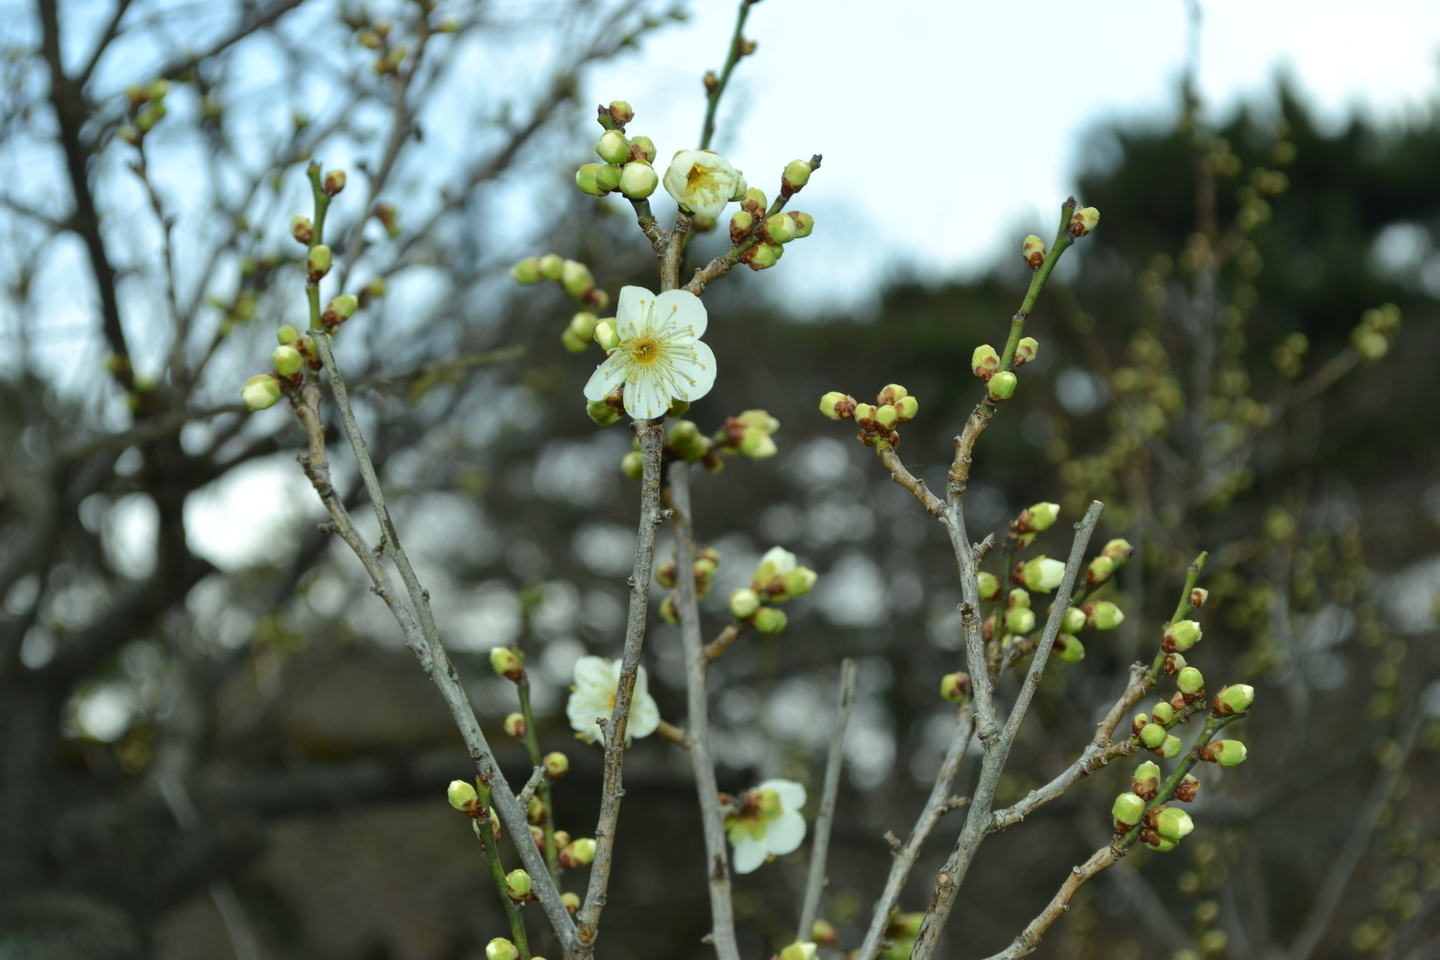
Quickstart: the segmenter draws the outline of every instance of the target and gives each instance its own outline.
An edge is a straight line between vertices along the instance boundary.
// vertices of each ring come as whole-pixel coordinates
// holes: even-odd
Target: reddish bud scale
[[[1200,609],[1208,598],[1208,590],[1201,588],[1193,588],[1190,597],[1190,606],[1194,609]]]
[[[1164,663],[1163,672],[1167,675],[1176,675],[1185,665],[1185,661],[1181,655],[1173,652],[1167,652],[1167,656]]]
[[[1171,706],[1178,712],[1186,710],[1188,703],[1183,694],[1177,692],[1170,701]]]
[[[1186,775],[1179,785],[1177,785],[1174,795],[1175,799],[1182,802],[1193,802],[1197,795],[1201,782],[1192,775]]]

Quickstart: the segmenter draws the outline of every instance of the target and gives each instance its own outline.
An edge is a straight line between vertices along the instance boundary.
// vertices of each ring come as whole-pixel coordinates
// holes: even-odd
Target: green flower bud
[[[1072,635],[1060,633],[1056,636],[1052,652],[1053,656],[1063,662],[1075,663],[1083,660],[1085,655],[1085,649],[1082,642]]]
[[[138,112],[134,126],[143,134],[148,132],[162,119],[167,115],[169,109],[162,103],[156,102],[148,105]]]
[[[1028,634],[1035,628],[1036,620],[1033,610],[1023,607],[1016,607],[1007,611],[1005,617],[1005,624],[1008,630],[1016,634]]]
[[[1169,852],[1175,849],[1178,845],[1178,841],[1156,834],[1152,834],[1146,839],[1146,844],[1149,848],[1162,853]]]
[[[1038,352],[1038,342],[1032,337],[1023,337],[1017,344],[1013,360],[1014,367],[1018,367],[1034,360]]]
[[[1035,592],[1049,593],[1059,586],[1065,574],[1065,563],[1041,555],[1023,564],[1022,577],[1027,588]]]
[[[750,255],[750,259],[746,261],[752,270],[764,270],[776,264],[783,254],[783,248],[780,244],[772,243],[762,243],[748,249],[745,253]]]
[[[599,185],[598,174],[602,168],[601,164],[584,164],[577,169],[575,176],[576,185],[583,193],[593,196],[602,196],[607,192]]]
[[[1182,745],[1180,739],[1176,736],[1171,735],[1166,737],[1158,752],[1161,757],[1165,759],[1173,759],[1179,756],[1182,750]]]
[[[450,804],[456,810],[469,813],[475,810],[478,804],[478,795],[473,785],[464,780],[454,780],[449,785],[447,792],[447,797]]]
[[[755,615],[760,606],[760,600],[755,591],[748,588],[741,588],[732,592],[729,602],[729,608],[733,617],[738,620],[746,620]]]
[[[779,955],[779,960],[814,960],[818,946],[812,942],[801,942],[797,941],[784,948]]]
[[[1052,527],[1058,518],[1060,508],[1057,503],[1041,502],[1033,505],[1023,512],[1020,518],[1021,525],[1030,531],[1042,532]]]
[[[568,913],[575,914],[581,905],[581,900],[577,893],[567,892],[561,895],[561,901]]]
[[[1252,685],[1242,684],[1222,686],[1214,701],[1213,711],[1216,716],[1228,716],[1246,712],[1254,702],[1255,693]]]
[[[1007,600],[1007,608],[1027,608],[1031,607],[1031,599],[1029,593],[1025,590],[1021,588],[1013,588],[1009,593]]]
[[[517,740],[523,740],[526,732],[526,722],[523,714],[518,712],[512,712],[505,717],[503,724],[503,729],[507,735]]]
[[[1133,553],[1134,547],[1126,540],[1118,538],[1110,540],[1101,551],[1101,555],[1105,556],[1114,562],[1117,569],[1125,564]]]
[[[293,238],[300,243],[308,246],[313,237],[313,224],[310,219],[302,216],[295,216],[292,220],[290,229]]]
[[[993,375],[988,384],[987,397],[992,403],[1007,400],[1014,394],[1018,381],[1014,373],[1007,371],[1002,371]]]
[[[1140,796],[1148,800],[1153,798],[1158,791],[1160,783],[1160,768],[1152,761],[1146,761],[1138,766],[1132,778],[1132,790]]]
[[[1032,269],[1037,269],[1043,264],[1046,254],[1045,242],[1039,237],[1034,235],[1028,235],[1022,243],[1022,256]]]
[[[503,938],[495,938],[488,943],[485,950],[487,960],[518,960],[519,952],[512,942]]]
[[[949,702],[958,704],[968,701],[971,695],[971,678],[966,672],[957,672],[943,676],[940,687],[941,696]]]
[[[630,155],[632,161],[640,161],[653,164],[657,154],[656,148],[650,137],[640,136],[631,139],[631,148]]]
[[[802,596],[809,593],[818,578],[818,573],[806,567],[797,567],[784,575],[785,595],[786,599]]]
[[[593,339],[600,347],[608,353],[618,348],[620,339],[613,324],[613,318],[598,321],[593,332]]]
[[[1155,830],[1163,836],[1177,841],[1182,839],[1194,830],[1194,823],[1190,815],[1180,808],[1166,805],[1161,807],[1155,812],[1153,821]]]
[[[330,170],[324,175],[322,189],[329,197],[334,197],[344,190],[346,183],[346,174],[344,170]]]
[[[527,285],[535,283],[541,278],[538,266],[539,258],[532,256],[519,260],[511,267],[509,274],[516,282]]]
[[[507,892],[512,900],[518,902],[526,900],[531,894],[532,884],[529,875],[522,869],[517,869],[506,875]]]
[[[988,381],[999,370],[1000,356],[990,344],[982,344],[973,350],[971,366],[976,376]]]
[[[1201,759],[1228,767],[1236,766],[1244,761],[1247,755],[1247,748],[1243,742],[1231,739],[1227,740],[1210,741],[1200,752]]]
[[[1155,722],[1168,725],[1175,716],[1174,708],[1164,700],[1156,703],[1151,712],[1151,717]]]
[[[918,400],[912,396],[907,396],[899,399],[896,403],[895,407],[899,415],[899,421],[902,423],[912,420],[918,413]]]
[[[1098,224],[1100,216],[1098,209],[1094,207],[1086,207],[1075,210],[1069,223],[1068,231],[1072,237],[1082,237],[1093,231]]]
[[[607,130],[600,138],[595,149],[598,156],[607,164],[620,164],[625,162],[630,158],[631,145],[625,136],[617,130]]]
[[[307,268],[309,279],[313,282],[322,278],[330,271],[332,264],[332,253],[328,246],[321,244],[311,248],[307,257]]]
[[[782,212],[766,219],[765,224],[766,235],[774,242],[783,244],[795,239],[797,228],[795,221],[786,213]]]
[[[1191,802],[1196,798],[1201,782],[1194,775],[1186,774],[1176,788],[1174,795],[1175,799],[1184,802]]]
[[[835,945],[838,941],[838,935],[833,925],[824,919],[816,919],[811,929],[812,937],[817,943],[829,946]]]
[[[783,631],[787,625],[788,619],[784,611],[769,606],[758,609],[754,618],[754,627],[758,632],[766,634],[777,634]]]
[[[1139,736],[1142,743],[1149,749],[1156,749],[1162,746],[1168,734],[1166,730],[1161,724],[1151,722],[1145,725],[1141,730]]]
[[[644,462],[642,454],[638,451],[631,451],[624,455],[621,462],[622,474],[630,480],[641,480],[643,476],[643,466]]]
[[[768,202],[765,193],[757,188],[747,188],[743,196],[743,202],[748,205],[752,204],[762,211],[768,209]]]
[[[517,683],[524,675],[524,656],[520,651],[509,647],[494,647],[490,652],[490,663],[496,674]]]
[[[608,426],[620,420],[623,412],[603,399],[598,401],[587,401],[586,406],[587,414],[597,426]]]
[[[546,754],[542,759],[542,764],[547,778],[553,781],[563,776],[569,770],[569,761],[567,755],[557,751]]]
[[[573,841],[559,852],[559,861],[562,868],[571,869],[578,866],[590,864],[594,859],[596,848],[595,840],[588,838],[582,838]]]
[[[588,266],[577,261],[566,260],[563,265],[561,279],[562,285],[568,294],[577,299],[582,299],[595,288],[595,283]]]
[[[1087,584],[1092,587],[1101,585],[1109,580],[1114,570],[1114,562],[1102,555],[1094,557],[1087,568]]]
[[[1124,620],[1124,614],[1115,604],[1109,601],[1100,601],[1095,603],[1087,604],[1081,608],[1086,615],[1088,625],[1095,629],[1106,630],[1113,629],[1119,626]]]
[[[762,459],[775,455],[778,449],[772,437],[767,433],[760,430],[747,429],[742,434],[739,450],[742,454],[752,459]]]
[[[1196,587],[1192,589],[1190,599],[1190,606],[1194,609],[1200,609],[1208,599],[1209,593],[1208,589]]]
[[[304,358],[298,350],[288,345],[283,345],[276,348],[272,353],[272,362],[277,372],[286,377],[292,377],[299,373],[304,368],[305,362]]]
[[[982,571],[977,574],[977,583],[979,590],[979,597],[983,600],[989,600],[997,597],[1000,591],[1000,584],[998,579],[992,574]]]
[[[1062,634],[1069,635],[1075,635],[1086,626],[1087,620],[1085,613],[1080,609],[1070,606],[1065,612],[1060,629]]]
[[[540,276],[547,280],[558,281],[562,279],[564,268],[564,260],[554,253],[548,253],[537,258],[537,268]]]
[[[543,824],[548,816],[544,802],[538,797],[533,797],[528,801],[526,812],[528,822],[532,824]]]
[[[625,197],[631,200],[644,200],[654,193],[659,183],[659,177],[649,163],[636,160],[625,164],[618,183],[619,189]]]
[[[1183,652],[1190,649],[1203,635],[1200,625],[1196,621],[1186,619],[1170,625],[1165,632],[1164,637],[1163,649],[1167,652]]]
[[[1170,653],[1165,656],[1163,667],[1164,674],[1169,675],[1173,675],[1177,674],[1187,666],[1186,658],[1181,653]]]
[[[822,396],[820,403],[820,409],[823,415],[831,419],[842,419],[847,418],[853,413],[854,403],[847,395],[836,391],[832,391]]]
[[[273,406],[282,396],[282,385],[272,374],[262,374],[250,378],[243,387],[241,393],[242,400],[250,411],[257,412]]]
[[[788,188],[791,193],[797,192],[807,184],[812,172],[810,164],[803,160],[797,159],[786,165],[782,174],[782,188]]]
[[[788,214],[794,221],[796,226],[794,239],[802,239],[807,237],[812,234],[815,221],[813,216],[805,212],[795,211]]]
[[[1202,692],[1204,688],[1204,681],[1203,676],[1199,670],[1193,667],[1187,666],[1177,674],[1177,688],[1188,698]]]
[[[738,245],[749,232],[754,225],[755,219],[750,213],[742,209],[736,212],[732,217],[730,223],[730,237],[733,245]]]
[[[1146,801],[1134,793],[1126,793],[1119,794],[1112,807],[1112,816],[1116,822],[1131,828],[1138,824],[1144,815]]]
[[[614,123],[621,126],[629,123],[634,117],[634,110],[628,102],[620,100],[610,102],[608,109],[609,116]]]
[[[885,404],[878,407],[873,418],[884,427],[889,428],[893,428],[898,422],[899,418],[899,414],[895,406],[889,404]]]
[[[328,304],[323,314],[327,317],[334,317],[336,322],[342,322],[352,317],[359,307],[359,301],[357,297],[351,294],[342,294],[337,296]]]
[[[277,342],[283,345],[288,345],[293,346],[302,338],[299,332],[294,326],[286,325],[278,329],[276,334]]]

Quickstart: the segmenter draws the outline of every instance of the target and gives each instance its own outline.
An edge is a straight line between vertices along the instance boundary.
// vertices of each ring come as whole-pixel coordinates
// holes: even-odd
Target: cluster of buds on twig
[[[799,211],[769,213],[765,192],[752,188],[746,191],[741,199],[741,209],[732,216],[729,227],[729,236],[738,261],[757,271],[773,266],[783,254],[785,244],[808,237],[815,227],[813,215]],[[782,181],[782,196],[788,198],[807,182],[812,168],[806,161],[796,160],[787,165]],[[795,175],[799,185],[794,185],[788,178]],[[751,238],[755,241],[752,245],[744,246]]]
[[[697,599],[703,599],[712,591],[721,556],[718,550],[707,547],[697,551],[692,567],[693,580]],[[656,574],[657,582],[666,589],[674,590],[678,582],[678,567],[676,561],[673,557],[659,565]],[[675,595],[671,593],[660,604],[660,615],[668,624],[679,624],[679,615]]]
[[[763,409],[746,410],[736,417],[728,417],[714,434],[706,436],[692,420],[676,419],[669,423],[663,455],[664,461],[700,463],[709,473],[719,473],[725,466],[724,457],[738,455],[757,460],[773,456],[779,451],[773,437],[782,424]],[[601,400],[587,402],[587,412],[595,423],[603,426],[618,421],[624,412],[623,387]],[[621,471],[628,479],[640,480],[644,471],[638,437],[621,461]],[[667,412],[672,417],[689,411],[689,403],[673,400]]]
[[[1098,209],[1093,207],[1076,208],[1072,215],[1067,229],[1070,236],[1076,238],[1085,236],[1092,232],[1098,224],[1100,217]]]
[[[381,18],[376,20],[366,28],[358,32],[356,39],[360,45],[379,54],[372,64],[373,71],[382,76],[396,73],[408,54],[408,47],[405,43],[392,42],[391,37],[395,25],[388,19]]]
[[[131,119],[119,130],[119,136],[128,143],[139,146],[144,136],[169,112],[164,101],[171,85],[167,79],[159,78],[146,85],[132,85],[126,89],[126,100]]]
[[[1365,311],[1360,324],[1355,327],[1351,335],[1351,345],[1361,359],[1367,362],[1374,362],[1384,357],[1392,345],[1401,320],[1401,313],[1396,305],[1388,303],[1382,306]]]
[[[544,280],[559,282],[566,292],[577,304],[597,310],[603,310],[609,305],[610,299],[608,294],[597,286],[589,268],[582,262],[564,259],[553,252],[524,258],[515,263],[509,271],[511,277],[519,283],[529,285]],[[596,325],[590,326],[588,339],[595,334],[599,323],[598,319]],[[575,327],[575,317],[571,325]]]
[[[1016,538],[1016,547],[1028,547],[1039,533],[1050,528],[1057,520],[1060,508],[1057,503],[1041,502],[1021,511],[1019,515],[1009,523],[1009,533]]]
[[[1086,590],[1092,590],[1109,581],[1113,574],[1125,566],[1134,551],[1134,547],[1126,540],[1118,538],[1110,540],[1098,555],[1092,559],[1087,568],[1086,577]]]
[[[1006,401],[1013,395],[1019,381],[1013,370],[1035,359],[1038,354],[1038,341],[1031,337],[1023,337],[1016,344],[1015,350],[1010,362],[1010,369],[1002,369],[1002,357],[991,344],[983,344],[975,348],[972,353],[971,366],[974,373],[986,384],[987,400],[992,404]]]
[[[860,427],[857,437],[866,445],[890,450],[898,446],[900,437],[895,427],[908,422],[918,414],[918,400],[899,384],[889,384],[878,393],[875,404],[857,402],[853,397],[837,392],[826,393],[820,400],[820,411],[830,419],[854,419]]]
[[[621,192],[628,200],[639,201],[647,199],[659,185],[659,177],[653,167],[657,149],[649,137],[641,136],[626,138],[625,127],[634,117],[634,112],[626,101],[615,101],[607,106],[599,106],[597,120],[605,131],[596,143],[595,152],[603,162],[582,165],[576,172],[576,184],[582,192],[592,196],[605,196],[612,192]]]
[[[749,587],[736,589],[730,596],[728,605],[730,613],[738,624],[753,626],[758,632],[773,634],[784,630],[788,622],[786,615],[777,605],[810,592],[819,576],[812,569],[799,565],[794,554],[778,546],[767,551],[756,568]]]

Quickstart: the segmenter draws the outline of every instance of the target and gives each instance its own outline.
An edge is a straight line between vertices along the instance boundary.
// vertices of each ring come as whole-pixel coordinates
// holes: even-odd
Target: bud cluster
[[[1058,518],[1060,508],[1058,504],[1046,502],[1039,502],[1021,511],[1019,515],[1010,522],[1009,528],[1010,534],[1016,538],[1016,545],[1021,548],[1029,546],[1034,540],[1037,534],[1051,528]]]
[[[779,633],[787,626],[788,618],[776,605],[809,593],[819,577],[813,569],[798,565],[795,555],[777,546],[766,552],[753,574],[751,586],[733,591],[728,604],[731,615],[738,623],[751,625],[761,633]]]
[[[1392,345],[1400,323],[1401,315],[1399,308],[1393,304],[1388,303],[1382,306],[1365,311],[1360,324],[1355,327],[1351,335],[1351,346],[1364,362],[1374,362],[1384,357]]]
[[[1134,549],[1128,541],[1117,538],[1108,542],[1099,555],[1092,559],[1087,568],[1086,583],[1087,592],[1097,588],[1110,580],[1114,573],[1125,566]]]
[[[712,591],[721,556],[718,550],[707,547],[697,551],[692,567],[693,580],[697,599],[703,599]],[[678,569],[676,561],[672,558],[659,565],[656,576],[657,582],[664,588],[674,590],[678,581]],[[661,602],[660,612],[662,619],[673,625],[679,623],[679,615],[675,595],[671,594]]]
[[[146,134],[169,112],[164,101],[171,85],[167,79],[159,78],[146,85],[132,85],[126,89],[126,98],[131,120],[118,131],[120,137],[133,145],[138,145]]]
[[[510,268],[510,276],[519,283],[529,285],[544,280],[560,283],[568,295],[580,306],[602,312],[609,304],[609,295],[597,286],[588,266],[578,261],[564,259],[553,253],[523,258]],[[574,316],[562,340],[568,348],[577,353],[584,349],[583,341],[593,336],[598,339],[598,329],[603,323],[597,319],[593,326],[581,318],[594,315],[587,313]],[[586,329],[578,350],[573,347],[573,339]]]
[[[853,397],[837,392],[826,393],[820,400],[820,411],[830,419],[854,419],[860,427],[858,438],[867,445],[883,449],[891,449],[899,445],[900,437],[895,427],[908,422],[918,414],[918,399],[910,395],[904,387],[898,384],[889,384],[878,393],[874,404],[856,402]]]

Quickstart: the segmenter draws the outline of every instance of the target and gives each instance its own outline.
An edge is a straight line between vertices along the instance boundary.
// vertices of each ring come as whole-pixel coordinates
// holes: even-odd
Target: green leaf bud
[[[733,617],[738,620],[746,620],[755,615],[761,605],[758,595],[754,590],[747,588],[739,588],[732,592],[729,601],[729,608]]]
[[[820,403],[820,409],[823,415],[831,419],[846,419],[853,415],[855,404],[853,399],[844,394],[837,391],[832,391],[822,396]]]
[[[1099,211],[1094,207],[1085,207],[1074,210],[1068,229],[1069,234],[1076,238],[1086,236],[1097,227],[1100,216]]]
[[[1168,725],[1175,716],[1174,708],[1164,700],[1156,703],[1151,712],[1152,719],[1157,723]]]
[[[1007,611],[1005,617],[1006,628],[1011,632],[1017,634],[1028,634],[1035,628],[1036,620],[1034,612],[1028,608],[1016,607]]]
[[[285,377],[292,377],[301,372],[305,364],[304,358],[299,351],[292,346],[286,345],[280,345],[272,353],[272,361],[276,371]]]
[[[779,952],[779,960],[814,960],[817,950],[817,945],[812,942],[797,941],[789,945]]]
[[[992,403],[1006,401],[1013,396],[1018,380],[1014,373],[1007,371],[1002,371],[993,375],[988,384],[987,397]]]
[[[512,942],[503,938],[495,938],[488,943],[485,950],[487,960],[518,960],[519,952]]]
[[[447,797],[450,804],[456,810],[469,813],[475,810],[478,805],[478,795],[473,785],[463,780],[454,780],[449,785],[447,792]]]
[[[563,275],[565,261],[554,253],[548,253],[537,258],[537,268],[541,277],[553,281],[560,281]]]
[[[810,164],[803,160],[796,159],[785,166],[782,176],[782,189],[787,187],[790,193],[797,192],[807,184],[812,172]]]
[[[524,677],[524,655],[519,650],[509,647],[493,647],[490,652],[490,663],[496,674],[517,683]]]
[[[796,231],[796,225],[793,219],[786,213],[782,212],[768,218],[764,222],[765,235],[774,242],[783,244],[795,239]]]
[[[1093,628],[1103,630],[1115,629],[1124,621],[1124,613],[1111,601],[1100,601],[1095,603],[1087,604],[1081,608],[1086,615],[1088,624]]]
[[[1227,767],[1236,766],[1244,761],[1247,755],[1247,749],[1244,743],[1237,740],[1230,739],[1226,740],[1211,741],[1200,752],[1201,759]]]
[[[1162,647],[1166,652],[1183,652],[1188,650],[1201,639],[1203,632],[1198,622],[1186,619],[1170,625],[1165,632]]]
[[[250,411],[255,412],[267,409],[275,404],[282,396],[282,384],[272,375],[267,373],[251,377],[243,387],[241,393],[242,400]]]
[[[313,238],[313,223],[309,218],[301,216],[295,216],[292,220],[290,229],[292,237],[301,244],[308,246]]]
[[[332,254],[330,248],[323,244],[319,244],[311,248],[307,257],[307,272],[312,283],[324,277],[330,271],[332,264]]]
[[[940,687],[941,697],[950,702],[957,704],[967,702],[971,695],[971,679],[967,672],[957,672],[943,676]]]
[[[542,764],[547,778],[553,781],[563,776],[569,770],[569,761],[566,754],[557,751],[546,754],[542,759]]]
[[[1074,663],[1083,660],[1085,655],[1085,649],[1083,643],[1072,635],[1060,633],[1056,636],[1052,652],[1055,657],[1063,662]]]
[[[1253,686],[1246,684],[1224,685],[1214,698],[1213,713],[1217,716],[1227,716],[1247,712],[1253,703],[1255,695]]]
[[[631,144],[624,135],[617,130],[607,130],[600,138],[595,149],[598,156],[607,164],[620,164],[625,162],[630,158]]]
[[[1159,808],[1154,814],[1154,829],[1163,836],[1175,840],[1181,840],[1194,830],[1194,820],[1182,809],[1166,805]]]
[[[626,478],[637,481],[642,479],[644,462],[642,454],[638,451],[632,451],[625,454],[621,462],[621,471]]]
[[[561,279],[562,285],[568,294],[577,299],[584,299],[595,287],[595,283],[589,267],[579,261],[567,260],[563,263]]]
[[[815,222],[813,216],[805,212],[795,211],[788,214],[795,223],[796,229],[794,239],[802,239],[811,235]]]
[[[1149,749],[1155,749],[1162,746],[1168,734],[1165,728],[1160,724],[1151,722],[1145,725],[1141,730],[1139,736],[1142,743]]]
[[[592,838],[582,838],[573,841],[560,851],[559,856],[560,865],[565,869],[570,869],[593,862],[597,846]]]
[[[1158,752],[1161,757],[1165,759],[1173,759],[1179,756],[1182,750],[1182,744],[1178,736],[1171,735],[1166,737]]]
[[[758,632],[766,634],[777,634],[783,631],[787,625],[788,621],[787,615],[783,611],[776,608],[767,606],[759,609],[756,613],[754,619],[754,627]]]
[[[998,578],[987,572],[982,571],[977,574],[977,581],[980,599],[987,600],[994,599],[1000,593],[1000,584]]]
[[[1036,235],[1028,235],[1022,243],[1022,256],[1032,269],[1037,269],[1043,264],[1046,254],[1046,249],[1044,241]]]
[[[621,173],[618,186],[623,195],[630,200],[644,200],[654,193],[659,183],[659,177],[650,164],[639,160],[633,160],[625,165]]]
[[[1177,674],[1177,687],[1188,699],[1204,691],[1204,678],[1200,671],[1193,667],[1187,666]]]
[[[1160,782],[1160,768],[1152,761],[1146,761],[1138,766],[1132,778],[1132,790],[1146,800],[1152,799],[1158,793]]]
[[[1112,806],[1112,816],[1116,822],[1128,828],[1137,825],[1144,816],[1146,801],[1134,793],[1127,792],[1119,795]]]
[[[1034,360],[1038,353],[1038,341],[1031,337],[1025,337],[1018,341],[1013,360],[1013,366],[1019,367]]]
[[[532,884],[529,875],[522,869],[517,869],[506,875],[507,892],[512,901],[519,902],[528,899],[531,894]]]
[[[1060,629],[1061,633],[1067,635],[1073,635],[1085,628],[1087,621],[1085,613],[1080,609],[1073,607],[1068,607],[1063,617]]]
[[[526,723],[523,713],[513,712],[504,717],[503,728],[507,735],[517,740],[523,740],[526,733]]]
[[[976,376],[988,381],[999,370],[1000,358],[994,347],[988,344],[982,344],[973,350],[971,366]]]

